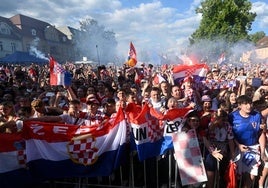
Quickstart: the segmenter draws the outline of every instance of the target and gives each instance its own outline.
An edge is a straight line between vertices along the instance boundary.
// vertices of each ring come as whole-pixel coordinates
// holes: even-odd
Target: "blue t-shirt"
[[[262,118],[260,113],[256,111],[252,111],[249,116],[249,117],[246,118],[241,116],[238,109],[235,111],[229,114],[229,122],[231,123],[234,136],[234,137],[239,143],[244,145],[249,146],[253,145],[258,144],[259,136],[261,131],[260,126],[261,122],[261,118]]]

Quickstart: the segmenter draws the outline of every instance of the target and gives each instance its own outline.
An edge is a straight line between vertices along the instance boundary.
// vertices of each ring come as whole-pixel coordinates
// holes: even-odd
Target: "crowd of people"
[[[61,122],[76,125],[96,125],[101,124],[115,115],[120,106],[124,109],[130,103],[134,103],[140,106],[147,104],[163,114],[174,108],[188,108],[192,111],[187,115],[185,123],[181,131],[186,131],[190,129],[195,129],[200,141],[200,147],[203,154],[208,180],[206,186],[210,188],[214,186],[216,170],[220,175],[219,181],[222,187],[226,186],[224,175],[230,161],[237,161],[237,173],[242,175],[242,187],[251,187],[254,181],[259,188],[263,188],[265,179],[268,173],[268,156],[266,151],[267,139],[266,132],[268,120],[268,75],[267,64],[259,64],[249,68],[243,64],[239,67],[231,69],[224,69],[218,65],[211,65],[204,82],[197,82],[190,76],[185,77],[180,83],[175,83],[172,77],[172,65],[160,66],[143,63],[139,66],[129,67],[125,64],[119,67],[113,66],[107,67],[103,65],[95,68],[86,64],[76,65],[68,63],[63,67],[72,73],[72,86],[51,86],[49,80],[49,66],[29,65],[2,65],[0,69],[0,133],[10,133],[21,130],[23,126],[23,121],[32,120],[50,122]],[[235,84],[225,87],[210,88],[206,83],[215,82],[221,80],[234,80]],[[157,73],[164,79],[160,82],[156,82],[154,78]]]

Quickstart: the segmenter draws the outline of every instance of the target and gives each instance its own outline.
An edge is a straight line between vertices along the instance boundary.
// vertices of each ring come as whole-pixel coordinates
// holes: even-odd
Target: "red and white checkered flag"
[[[96,148],[95,147],[95,143],[96,141],[94,137],[89,136],[85,135],[85,136],[74,138],[69,142],[68,146],[68,150],[71,158],[74,162],[79,163],[85,165],[90,165],[97,161],[97,157],[98,159],[97,153],[98,149]]]

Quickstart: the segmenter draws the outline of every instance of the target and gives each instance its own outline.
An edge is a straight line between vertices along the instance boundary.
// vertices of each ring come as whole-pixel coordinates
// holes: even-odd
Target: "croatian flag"
[[[163,114],[153,108],[151,108],[150,111],[151,115],[160,120],[161,121],[161,125],[163,128],[163,139],[164,137],[163,145],[167,146],[169,148],[173,148],[173,144],[172,137],[174,134],[175,133],[180,132],[185,123],[185,116],[193,109],[189,108],[177,108],[168,110],[165,114]]]
[[[62,65],[57,62],[53,57],[50,57],[49,65],[50,67],[50,85],[57,85],[70,86],[71,84],[71,80],[72,78],[70,73],[64,69]]]
[[[126,123],[122,109],[120,109],[114,119],[111,119],[103,125],[89,126],[79,126],[53,123],[31,122],[24,122],[24,136],[26,140],[26,153],[29,170],[30,170],[34,177],[46,179],[69,177],[86,177],[109,176],[113,171],[121,165],[125,158],[126,132]]]
[[[131,108],[134,110],[131,112],[129,112],[129,119],[131,126],[131,142],[132,150],[136,150],[138,154],[139,160],[142,161],[149,158],[158,156],[164,153],[164,150],[169,148],[162,148],[162,144],[164,140],[163,137],[163,128],[159,126],[159,120],[154,117],[150,115],[150,109],[148,105],[149,104],[145,104],[140,112],[135,111],[138,108]]]
[[[156,73],[156,74],[153,79],[152,81],[153,85],[157,85],[164,81],[166,81],[166,80],[160,73]]]
[[[220,56],[218,60],[218,64],[221,65],[226,61],[225,55],[224,51]]]
[[[128,60],[133,59],[137,62],[136,51],[134,46],[132,42],[130,42],[130,48],[128,54]]]
[[[161,114],[151,107],[148,106],[148,104],[145,104],[140,112],[137,112],[137,108],[132,108],[134,112],[130,112],[129,120],[131,125],[132,133],[132,145],[135,147],[131,148],[136,150],[138,154],[139,160],[142,161],[149,158],[159,156],[165,154],[168,150],[173,148],[172,138],[171,134],[166,134],[170,132],[170,127],[172,127],[172,132],[174,132],[173,126],[176,126],[179,120],[178,119],[186,114],[190,109],[179,109],[174,111],[170,111],[168,114],[164,115]],[[167,126],[162,123],[166,121],[174,121],[173,125],[169,124],[171,126]]]
[[[130,42],[130,47],[128,53],[128,61],[125,63],[130,67],[134,67],[137,63],[137,56],[135,48],[132,42]]]
[[[185,77],[193,77],[193,79],[195,82],[199,82],[203,80],[205,80],[207,72],[208,72],[209,68],[206,64],[195,64],[193,65],[178,65],[173,68],[172,72],[173,72],[172,76],[173,76],[174,83],[178,84],[182,82]]]
[[[0,135],[0,187],[3,188],[8,188],[12,187],[13,188],[26,186],[35,181],[36,180],[33,180],[29,172],[26,167],[26,162],[25,143],[22,137],[21,133],[17,133],[7,134],[3,133],[1,134]]]

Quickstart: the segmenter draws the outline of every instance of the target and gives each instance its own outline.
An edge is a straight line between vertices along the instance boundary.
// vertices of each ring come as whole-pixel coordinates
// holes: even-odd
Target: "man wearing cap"
[[[99,110],[100,104],[100,103],[96,98],[92,97],[90,98],[88,98],[86,102],[87,106],[87,114],[85,118],[86,119],[85,121],[86,125],[98,125],[102,123],[105,118],[105,114]]]

